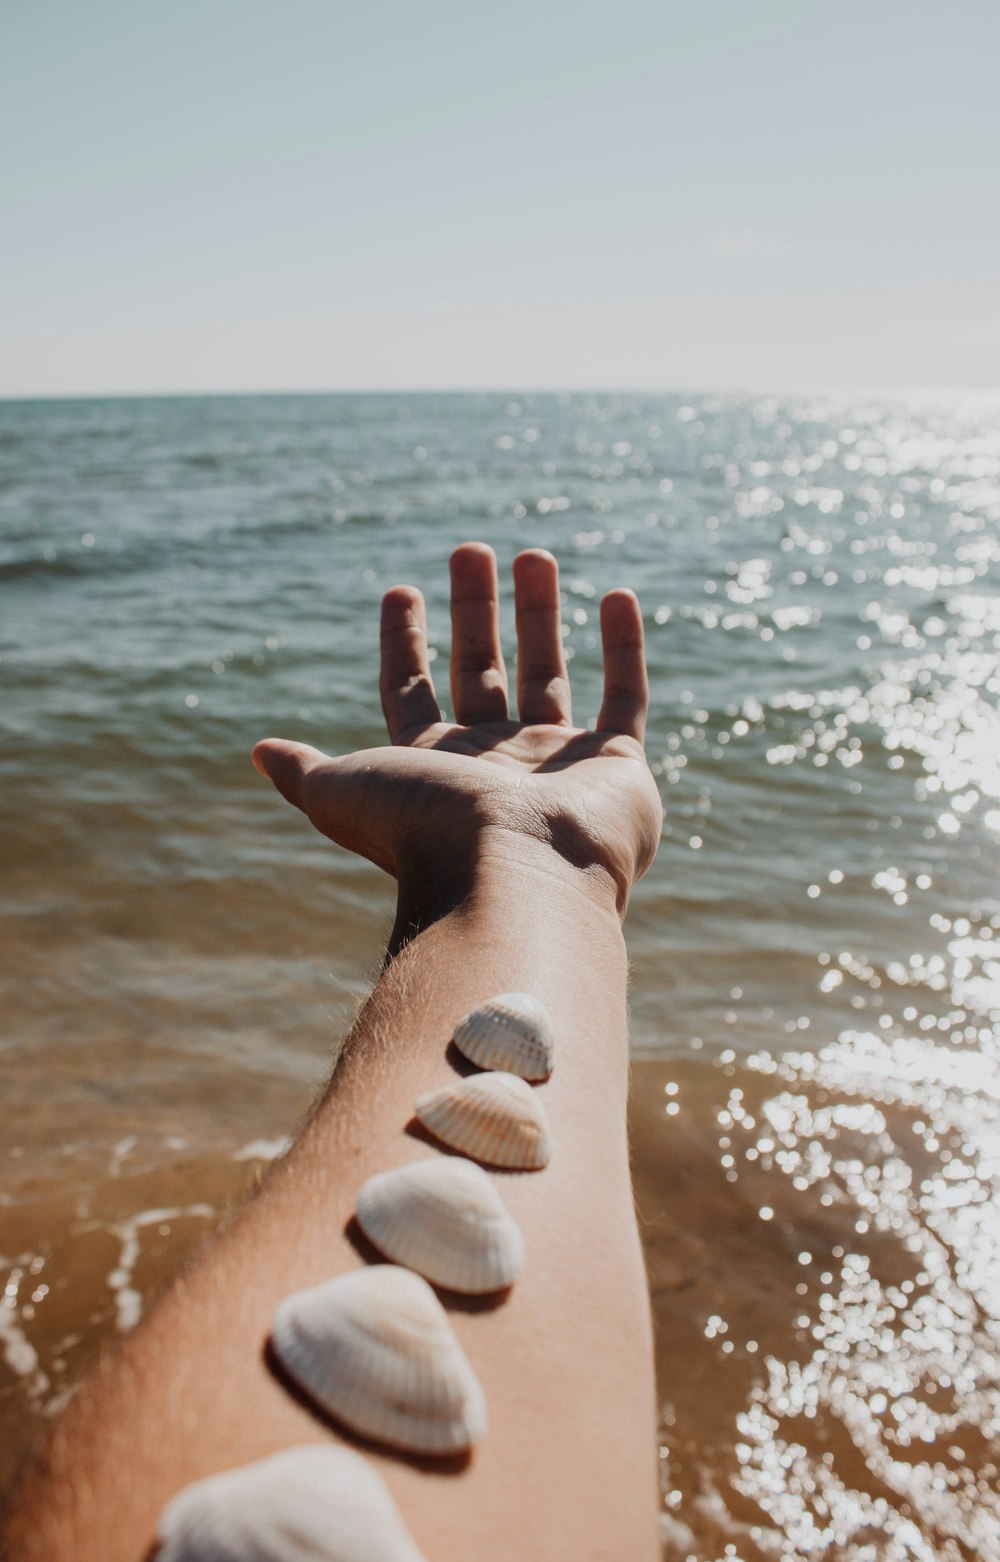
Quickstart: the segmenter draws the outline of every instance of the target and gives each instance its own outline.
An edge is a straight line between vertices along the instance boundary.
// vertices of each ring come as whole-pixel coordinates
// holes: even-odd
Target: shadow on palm
[[[596,758],[628,759],[645,764],[642,743],[619,734],[556,726],[508,721],[467,727],[456,724],[437,723],[412,735],[402,734],[399,742],[411,747],[468,756],[538,773],[559,771],[585,760]]]

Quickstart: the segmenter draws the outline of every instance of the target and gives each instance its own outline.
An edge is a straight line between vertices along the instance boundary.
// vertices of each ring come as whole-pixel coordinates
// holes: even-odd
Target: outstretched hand
[[[390,589],[382,604],[380,692],[391,745],[337,757],[286,739],[266,739],[254,748],[254,764],[323,834],[395,875],[411,903],[439,900],[449,876],[470,877],[483,857],[535,858],[575,869],[582,888],[611,891],[622,916],[633,884],[650,865],[659,841],[662,815],[659,795],[642,751],[648,700],[641,613],[633,592],[613,590],[600,603],[605,679],[603,700],[595,731],[575,729],[561,632],[558,565],[547,551],[527,550],[514,559],[518,720],[509,715],[507,675],[499,639],[497,559],[487,545],[468,542],[451,556],[451,687],[455,723],[442,722],[430,672],[423,597],[409,585]]]

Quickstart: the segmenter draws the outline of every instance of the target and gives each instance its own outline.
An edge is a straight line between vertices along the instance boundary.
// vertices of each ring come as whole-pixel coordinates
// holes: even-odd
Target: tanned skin
[[[497,562],[488,547],[470,542],[451,556],[453,722],[442,722],[430,675],[423,598],[409,585],[389,590],[382,607],[380,688],[390,744],[336,759],[299,743],[269,738],[254,749],[255,765],[326,837],[376,863],[398,881],[398,909],[382,975],[343,1046],[332,1079],[301,1135],[261,1188],[77,1394],[10,1500],[2,1553],[23,1562],[141,1562],[150,1554],[161,1506],[187,1483],[296,1444],[353,1442],[347,1430],[317,1417],[281,1382],[265,1351],[270,1321],[282,1297],[371,1260],[351,1236],[355,1191],[375,1171],[441,1153],[411,1127],[415,1096],[456,1076],[448,1042],[457,1019],[494,992],[525,989],[543,1000],[553,1018],[558,1054],[552,1079],[540,1088],[555,1149],[543,1173],[491,1173],[526,1242],[525,1270],[509,1294],[477,1303],[444,1298],[489,1403],[490,1434],[470,1457],[436,1464],[364,1445],[430,1562],[653,1562],[658,1555],[653,1364],[648,1293],[633,1208],[626,1139],[628,1064],[623,920],[633,884],[651,863],[661,834],[661,803],[642,750],[648,699],[640,608],[631,591],[611,591],[600,604],[606,688],[595,731],[574,728],[561,633],[557,561],[540,549],[521,553],[513,565],[517,628],[516,717],[499,639]]]

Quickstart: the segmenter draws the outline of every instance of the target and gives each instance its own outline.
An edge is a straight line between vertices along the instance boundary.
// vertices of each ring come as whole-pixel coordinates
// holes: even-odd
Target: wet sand
[[[660,1405],[664,1557],[849,1558],[989,1559],[998,1555],[994,1456],[988,1442],[997,1386],[990,1378],[996,1322],[986,1291],[997,1238],[974,1224],[988,1190],[979,1137],[986,1121],[961,1079],[941,1082],[936,1127],[891,1071],[891,1059],[858,1042],[852,1069],[846,1058],[658,1063],[634,1065],[631,1120],[637,1200],[650,1273]],[[5,1305],[0,1336],[0,1472],[4,1481],[98,1354],[124,1332],[262,1175],[306,1106],[311,1090],[305,1082],[239,1077],[208,1106],[202,1086],[141,1114],[109,1093],[114,1048],[77,1066],[73,1092],[95,1091],[89,1151],[77,1107],[71,1180],[48,1144],[48,1114],[31,1116],[32,1081],[16,1116],[18,1154],[7,1159],[3,1208]],[[184,1143],[177,1120],[191,1123]]]

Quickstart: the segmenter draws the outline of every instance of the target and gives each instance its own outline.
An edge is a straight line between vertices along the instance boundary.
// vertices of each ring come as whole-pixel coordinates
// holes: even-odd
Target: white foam
[[[258,1159],[265,1160],[274,1159],[284,1154],[291,1147],[292,1139],[285,1137],[271,1140],[259,1139],[250,1142],[232,1153],[231,1159],[235,1161],[246,1161]]]
[[[0,1346],[5,1363],[16,1376],[30,1379],[29,1391],[34,1398],[44,1394],[49,1386],[49,1380],[41,1370],[37,1353],[17,1321],[15,1301],[8,1295],[0,1303]]]
[[[143,1228],[179,1218],[214,1218],[216,1212],[212,1206],[205,1204],[195,1204],[185,1207],[147,1210],[110,1228],[121,1242],[118,1264],[107,1276],[108,1287],[115,1293],[116,1320],[119,1331],[126,1332],[132,1329],[139,1320],[142,1310],[142,1295],[131,1283],[140,1248],[139,1232]]]

